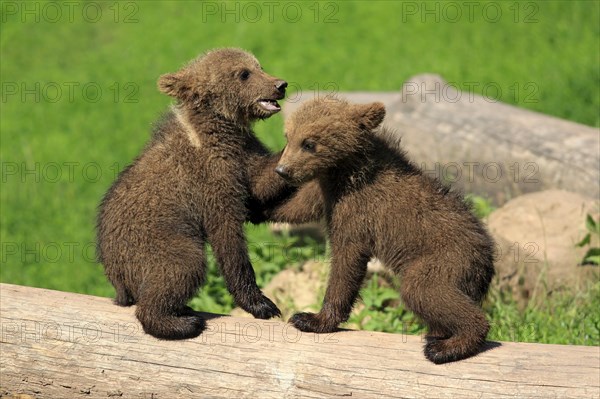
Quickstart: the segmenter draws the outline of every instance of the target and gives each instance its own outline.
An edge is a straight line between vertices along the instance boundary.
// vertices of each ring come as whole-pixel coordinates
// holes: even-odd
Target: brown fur
[[[277,168],[278,173],[295,185],[306,183],[292,199],[273,213],[273,219],[302,222],[320,215],[319,201],[323,198],[332,252],[331,273],[322,309],[318,314],[298,313],[289,321],[302,331],[330,332],[347,319],[359,292],[369,258],[376,257],[401,278],[401,296],[406,306],[423,319],[429,328],[424,355],[436,364],[457,360],[476,354],[489,329],[489,325],[480,306],[493,276],[493,242],[483,226],[458,194],[451,192],[437,181],[425,175],[409,161],[385,129],[376,132],[386,113],[382,104],[352,105],[343,101],[327,99],[312,101],[304,105],[291,117],[286,126],[287,145]]]
[[[209,52],[193,61],[178,72],[161,76],[158,82],[160,90],[176,99],[177,103],[156,126],[153,138],[133,163],[123,171],[104,197],[99,210],[97,232],[99,259],[104,265],[107,276],[116,289],[116,304],[123,306],[137,304],[136,314],[146,332],[158,338],[177,339],[198,336],[205,326],[204,320],[185,305],[205,279],[205,243],[210,243],[228,288],[238,305],[258,318],[268,318],[280,315],[279,309],[260,291],[248,256],[243,224],[247,220],[258,222],[264,221],[264,209],[271,207],[293,191],[274,171],[279,155],[271,155],[257,139],[250,128],[253,120],[266,118],[278,111],[261,105],[260,100],[276,100],[284,97],[286,83],[263,72],[258,62],[252,55],[237,49],[222,49]]]

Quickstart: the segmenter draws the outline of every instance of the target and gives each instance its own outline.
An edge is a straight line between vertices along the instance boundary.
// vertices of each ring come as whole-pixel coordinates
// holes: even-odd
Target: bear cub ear
[[[176,98],[182,100],[186,100],[190,88],[184,83],[184,77],[178,72],[174,73],[165,74],[159,77],[158,82],[158,87],[160,91],[168,95]]]
[[[359,124],[362,129],[371,130],[375,129],[383,122],[386,112],[384,104],[380,102],[373,102],[375,103],[356,105],[354,107],[353,114],[354,118]]]

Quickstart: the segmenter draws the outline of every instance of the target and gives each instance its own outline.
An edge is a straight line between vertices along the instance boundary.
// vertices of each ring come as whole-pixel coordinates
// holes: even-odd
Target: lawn
[[[398,2],[388,1],[304,2],[193,2],[189,1],[29,2],[1,2],[0,49],[2,99],[0,122],[1,190],[0,194],[1,282],[11,283],[105,296],[114,294],[93,254],[96,206],[118,172],[135,157],[149,137],[153,123],[171,102],[155,89],[158,75],[173,71],[198,54],[215,47],[234,46],[253,51],[266,71],[289,81],[292,89],[312,92],[364,90],[397,91],[409,76],[426,72],[437,73],[463,89],[490,95],[512,104],[592,126],[600,126],[599,3],[595,1],[489,2]],[[491,317],[506,317],[515,323],[534,323],[538,342],[598,344],[598,314],[588,304],[600,305],[597,287],[558,302],[561,310],[550,311],[553,307],[516,311],[508,299],[494,297],[487,310]],[[248,226],[248,238],[260,283],[265,283],[274,273],[311,255],[286,256],[291,240],[272,236],[266,226]],[[227,312],[233,305],[213,267],[208,287],[194,303],[206,310]],[[255,126],[261,138],[274,150],[283,147],[282,117],[276,116]],[[593,324],[583,333],[571,326],[575,314]],[[495,335],[491,338],[526,340],[530,337]]]

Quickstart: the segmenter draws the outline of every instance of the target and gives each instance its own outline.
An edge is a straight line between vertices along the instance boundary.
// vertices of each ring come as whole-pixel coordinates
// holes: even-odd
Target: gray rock
[[[524,195],[510,201],[492,213],[488,219],[488,227],[497,242],[497,260],[496,265],[498,281],[502,288],[510,287],[518,301],[526,301],[539,292],[544,292],[565,287],[577,288],[591,279],[598,280],[598,266],[580,265],[587,248],[579,248],[575,246],[586,234],[585,217],[590,213],[597,221],[599,207],[599,203],[579,194],[560,190],[548,190]],[[595,236],[590,245],[599,246],[598,240]]]

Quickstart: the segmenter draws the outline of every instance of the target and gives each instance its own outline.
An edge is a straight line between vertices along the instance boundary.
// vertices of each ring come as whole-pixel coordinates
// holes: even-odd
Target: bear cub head
[[[160,91],[176,99],[179,105],[197,112],[208,112],[222,116],[240,125],[246,124],[258,119],[265,119],[281,110],[277,100],[284,99],[287,82],[264,72],[256,58],[251,54],[240,49],[226,48],[210,51],[194,60],[177,72],[162,75],[157,82]]]
[[[382,122],[385,116],[385,106],[379,102],[367,104],[351,104],[343,100],[327,97],[306,102],[286,121],[285,134],[288,141],[276,168],[276,172],[291,184],[300,185],[314,179],[331,169],[338,168],[342,163],[350,162],[365,149],[373,138],[373,132]]]

